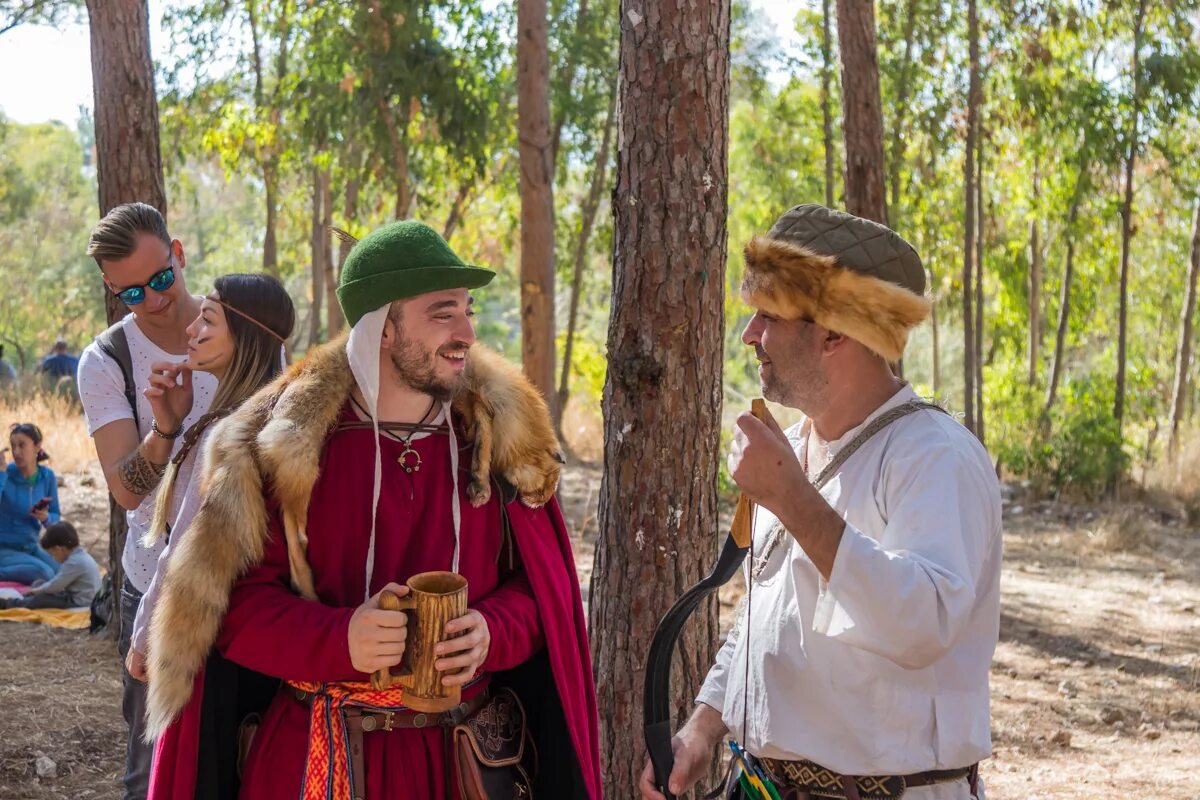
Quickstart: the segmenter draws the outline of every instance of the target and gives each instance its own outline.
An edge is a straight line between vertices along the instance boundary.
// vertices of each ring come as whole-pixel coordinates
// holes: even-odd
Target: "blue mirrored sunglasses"
[[[152,276],[146,284],[127,288],[115,293],[118,298],[128,306],[138,305],[144,301],[146,295],[145,291],[147,287],[157,292],[164,292],[172,286],[175,279],[173,266],[168,266]]]

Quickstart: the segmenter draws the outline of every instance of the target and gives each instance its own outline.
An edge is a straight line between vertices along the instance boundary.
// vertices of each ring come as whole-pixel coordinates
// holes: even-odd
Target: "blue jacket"
[[[38,545],[42,524],[30,514],[33,506],[44,497],[50,497],[48,523],[59,521],[60,515],[56,476],[53,471],[40,464],[31,484],[20,472],[15,463],[10,463],[5,471],[0,474],[0,546],[26,550],[31,545]]]

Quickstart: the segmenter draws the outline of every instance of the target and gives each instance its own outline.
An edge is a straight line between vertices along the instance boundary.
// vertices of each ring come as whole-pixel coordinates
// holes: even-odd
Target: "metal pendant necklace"
[[[412,446],[412,441],[417,434],[423,432],[429,433],[437,429],[424,423],[436,407],[437,401],[435,397],[431,402],[429,407],[418,423],[414,425],[395,423],[381,424],[381,432],[395,439],[403,444],[404,448],[396,460],[399,465],[410,475],[420,471],[422,460],[420,454]],[[389,429],[398,427],[412,428],[407,437],[401,435]],[[356,399],[352,397],[353,404],[366,414],[370,415]],[[410,457],[414,460],[410,463]]]

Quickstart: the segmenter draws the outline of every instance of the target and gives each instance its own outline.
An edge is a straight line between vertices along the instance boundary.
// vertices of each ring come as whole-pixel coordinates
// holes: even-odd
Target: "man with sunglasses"
[[[129,531],[122,557],[120,657],[129,657],[124,676],[123,710],[128,726],[124,800],[142,800],[147,794],[153,748],[141,740],[145,722],[145,667],[142,659],[130,651],[130,633],[140,599],[153,578],[162,544],[147,546],[142,542],[153,514],[153,494],[184,431],[206,412],[216,388],[215,378],[206,373],[183,372],[182,381],[193,382],[194,402],[178,431],[157,430],[145,392],[153,363],[185,361],[188,348],[187,326],[198,316],[202,298],[188,294],[184,278],[186,260],[181,242],[170,237],[163,216],[144,202],[116,206],[93,228],[86,252],[97,260],[106,289],[124,302],[131,312],[82,351],[78,371],[78,387],[88,426],[111,493],[126,512]]]

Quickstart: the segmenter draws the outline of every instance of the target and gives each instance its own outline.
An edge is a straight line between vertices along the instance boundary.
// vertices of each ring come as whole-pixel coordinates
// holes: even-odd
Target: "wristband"
[[[184,428],[183,424],[181,423],[178,429],[173,432],[167,433],[161,431],[157,425],[157,421],[156,420],[152,422],[152,432],[156,435],[163,439],[170,441],[177,439],[183,432]]]

